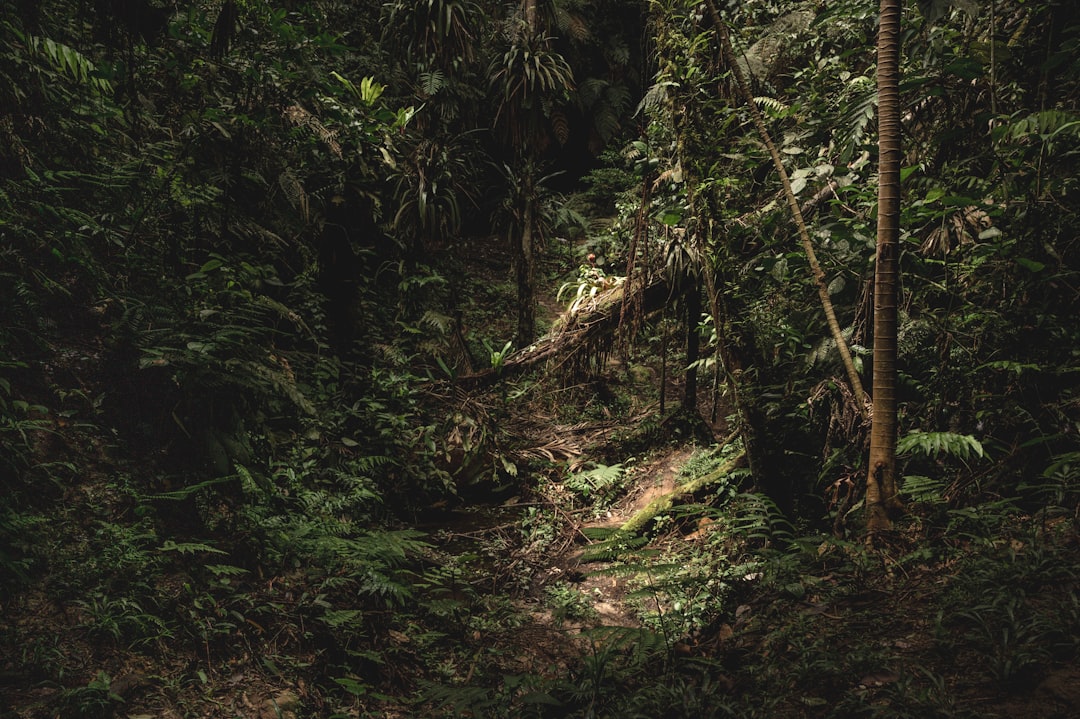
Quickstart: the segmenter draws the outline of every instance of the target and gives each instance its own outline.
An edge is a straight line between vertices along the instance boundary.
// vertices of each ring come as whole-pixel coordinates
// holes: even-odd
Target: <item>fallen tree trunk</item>
[[[559,366],[575,366],[586,363],[592,354],[603,354],[605,345],[620,327],[622,319],[624,285],[611,289],[598,296],[588,308],[564,314],[548,334],[529,347],[511,354],[499,368],[490,368],[457,378],[458,383],[468,386],[484,386],[536,367],[559,357]],[[641,316],[648,316],[662,309],[681,292],[660,279],[640,290]]]
[[[717,469],[707,474],[681,485],[673,491],[654,500],[637,512],[620,527],[619,531],[625,533],[636,533],[640,531],[653,519],[660,514],[670,509],[676,501],[691,495],[709,485],[716,482],[735,469],[741,464],[745,457],[745,452],[741,451]]]

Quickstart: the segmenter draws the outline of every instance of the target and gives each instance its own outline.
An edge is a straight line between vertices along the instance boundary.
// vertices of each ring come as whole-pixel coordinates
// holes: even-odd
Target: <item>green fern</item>
[[[27,45],[31,52],[47,59],[57,71],[62,72],[79,84],[87,86],[104,96],[112,94],[113,90],[109,81],[97,75],[96,66],[76,49],[48,38],[33,36],[26,36]]]
[[[454,318],[446,314],[430,310],[426,310],[420,320],[421,324],[433,330],[440,336],[444,337],[449,334],[454,322]]]
[[[471,685],[451,685],[420,680],[419,685],[421,698],[424,703],[433,705],[443,712],[449,712],[448,716],[462,717],[501,716],[493,710],[500,703],[495,690]]]
[[[628,532],[623,532],[616,528],[591,528],[585,531],[586,536],[598,542],[585,548],[582,558],[582,562],[615,561],[623,559],[632,554],[640,552],[649,542],[648,537]],[[625,571],[615,567],[613,571]]]
[[[363,611],[358,609],[345,609],[335,610],[331,609],[324,612],[321,619],[326,625],[334,629],[347,628],[351,627],[356,628],[362,626]]]
[[[142,499],[149,500],[183,501],[197,495],[204,490],[215,486],[233,482],[237,478],[234,476],[224,476],[195,483],[173,491],[145,495]]]
[[[738,505],[738,512],[733,515],[734,524],[733,531],[749,540],[776,545],[787,545],[794,541],[794,532],[792,526],[771,498],[760,494],[744,493],[739,495],[733,500]]]
[[[900,491],[904,495],[916,502],[937,504],[945,501],[944,494],[946,486],[944,481],[920,475],[905,475]]]
[[[666,640],[663,635],[644,628],[636,627],[610,626],[601,626],[582,631],[582,636],[588,639],[596,645],[603,647],[611,651],[624,651],[629,653],[636,664],[667,650]]]
[[[1080,116],[1074,113],[1063,110],[1053,109],[1030,114],[1005,125],[999,132],[1005,132],[1010,140],[1020,140],[1033,135],[1047,143],[1062,134],[1080,137]]]
[[[445,74],[439,70],[434,70],[421,73],[418,78],[421,92],[427,96],[433,96],[439,92],[447,86],[447,82]]]
[[[572,474],[564,481],[564,487],[588,499],[592,497],[602,497],[613,488],[618,486],[625,475],[625,470],[621,464],[610,465],[596,464],[593,468]]]
[[[187,555],[199,553],[228,554],[224,551],[204,543],[194,542],[176,542],[172,540],[166,540],[160,548],[159,546],[159,551],[166,552],[176,552],[182,555]]]
[[[671,90],[678,87],[678,83],[671,81],[660,81],[649,87],[636,109],[634,114],[647,113],[654,111],[663,106],[667,103],[670,97]]]
[[[896,450],[898,455],[913,453],[933,458],[943,455],[949,455],[965,462],[974,457],[984,458],[984,449],[980,442],[970,435],[965,435],[949,432],[927,432],[913,431],[898,440]]]
[[[854,149],[861,144],[875,115],[878,100],[876,86],[872,80],[864,75],[851,79],[848,90],[851,96],[843,112],[844,123],[838,143],[842,150],[841,162],[849,162],[854,154]]]
[[[753,97],[755,104],[759,106],[765,114],[772,118],[782,118],[786,116],[790,110],[790,106],[774,98],[766,96]]]
[[[1048,508],[1055,507],[1071,512],[1070,508],[1075,508],[1080,497],[1080,452],[1074,451],[1055,456],[1050,464],[1038,477],[1024,480],[1017,486],[1020,491],[1034,497]]]
[[[986,363],[975,368],[976,372],[983,369],[992,369],[1012,372],[1018,375],[1031,371],[1038,371],[1041,369],[1040,365],[1032,363],[1023,363],[1010,360],[999,360]]]

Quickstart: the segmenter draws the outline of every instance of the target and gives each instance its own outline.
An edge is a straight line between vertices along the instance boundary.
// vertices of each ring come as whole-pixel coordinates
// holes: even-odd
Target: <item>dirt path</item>
[[[603,516],[586,522],[582,527],[582,531],[594,528],[616,529],[657,498],[670,493],[678,487],[680,469],[695,451],[695,447],[687,446],[670,450],[656,457],[636,471],[631,481],[631,488],[621,501]],[[585,547],[580,547],[563,557],[562,561],[577,565],[582,575],[580,590],[591,597],[601,625],[608,626],[635,626],[639,624],[633,609],[626,601],[626,595],[630,590],[629,579],[623,576],[596,573],[610,566],[608,562],[581,563]]]

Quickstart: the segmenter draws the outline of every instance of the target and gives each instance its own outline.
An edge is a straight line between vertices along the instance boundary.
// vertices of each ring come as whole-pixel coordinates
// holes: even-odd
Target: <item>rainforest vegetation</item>
[[[1062,718],[1080,716],[1080,23],[1070,0],[8,0],[0,11],[0,716],[13,718],[418,717]]]

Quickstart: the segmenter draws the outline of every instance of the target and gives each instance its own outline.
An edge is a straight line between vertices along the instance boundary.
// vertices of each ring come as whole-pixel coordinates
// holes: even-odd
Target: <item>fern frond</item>
[[[596,113],[593,118],[594,127],[598,136],[605,141],[615,136],[621,127],[620,118],[620,112],[611,104],[605,104],[598,108]]]
[[[606,105],[612,109],[616,113],[621,115],[629,105],[631,97],[631,93],[630,88],[625,85],[619,84],[609,84],[606,91],[605,96]]]
[[[431,310],[427,310],[423,315],[420,320],[422,324],[436,331],[439,335],[444,336],[448,335],[453,325],[453,318],[448,315]]]
[[[608,651],[629,652],[632,663],[638,663],[656,654],[667,650],[666,638],[661,634],[644,628],[615,626],[602,626],[582,631],[582,636]]]
[[[232,366],[245,369],[253,376],[269,383],[273,392],[285,395],[298,408],[308,415],[313,417],[317,412],[315,406],[304,394],[296,383],[295,378],[290,376],[287,372],[252,361],[231,361],[226,361],[226,367]]]
[[[945,501],[944,493],[946,488],[946,483],[942,480],[919,475],[905,475],[903,481],[900,492],[915,502],[930,503],[939,503]]]
[[[573,474],[564,481],[564,486],[568,489],[587,497],[594,494],[599,494],[604,490],[618,484],[625,475],[625,470],[620,463],[609,466],[598,463],[594,468]]]
[[[173,540],[166,540],[162,546],[157,549],[163,552],[177,552],[178,554],[185,555],[199,553],[228,554],[223,550],[216,548],[204,543],[194,542],[182,542],[178,543]]]
[[[431,703],[442,710],[449,710],[452,716],[486,716],[495,702],[491,697],[492,690],[483,687],[468,685],[457,686],[426,681],[420,681],[420,695],[425,702]]]
[[[739,510],[734,516],[734,531],[748,539],[770,543],[789,544],[794,541],[793,527],[776,505],[775,501],[765,495],[750,493],[739,494],[736,500],[739,505]]]
[[[910,453],[918,453],[930,458],[938,457],[943,454],[952,456],[966,462],[973,457],[983,458],[984,454],[984,449],[980,442],[970,435],[966,435],[950,432],[925,432],[913,431],[898,440],[896,451],[898,455]]]
[[[342,157],[342,149],[336,138],[336,132],[325,127],[318,118],[296,102],[284,109],[282,113],[286,120],[298,127],[307,127],[338,157]]]
[[[671,81],[662,81],[653,84],[646,92],[636,109],[634,115],[644,112],[648,112],[657,109],[667,102],[669,95],[669,88],[678,87],[678,83]]]
[[[862,142],[869,126],[875,115],[878,99],[876,86],[872,80],[863,75],[852,80],[849,86],[852,96],[843,113],[843,121],[844,125],[839,132],[840,136],[838,144],[842,149],[842,161],[848,162],[853,154],[854,148]]]
[[[762,109],[764,113],[773,118],[779,118],[784,117],[791,107],[774,98],[766,96],[761,96],[753,98],[754,102]]]
[[[591,33],[585,20],[579,15],[560,7],[556,7],[556,25],[561,33],[567,34],[574,40],[578,42],[585,42],[590,38]]]
[[[446,75],[440,70],[432,70],[420,74],[418,78],[421,92],[426,96],[433,96],[439,92],[447,86]]]
[[[551,114],[550,118],[555,136],[560,145],[564,145],[568,142],[570,135],[569,121],[565,113],[561,110],[554,110]]]
[[[1076,114],[1064,110],[1052,109],[1031,114],[1007,125],[1007,136],[1013,140],[1019,140],[1031,135],[1037,135],[1047,139],[1057,134],[1068,130],[1067,134],[1080,135],[1080,120]]]
[[[96,75],[96,66],[76,49],[48,38],[30,36],[27,38],[29,49],[34,53],[44,58],[58,71],[65,74],[77,83],[91,88],[101,95],[110,95],[113,91],[111,85],[107,80]]]
[[[602,78],[591,77],[582,81],[578,86],[578,98],[581,104],[586,107],[592,107],[600,101],[604,94],[610,83]]]
[[[322,615],[321,620],[331,628],[339,628],[349,626],[360,626],[363,614],[362,610],[356,609],[343,609],[337,610],[329,609]]]
[[[650,539],[646,537],[616,530],[612,535],[602,542],[586,547],[582,556],[582,562],[607,561],[616,561],[626,557],[633,552],[637,557]]]
[[[309,206],[307,194],[304,191],[302,184],[291,169],[288,168],[278,176],[278,185],[282,190],[288,202],[292,208],[298,210],[305,221],[309,220]]]

